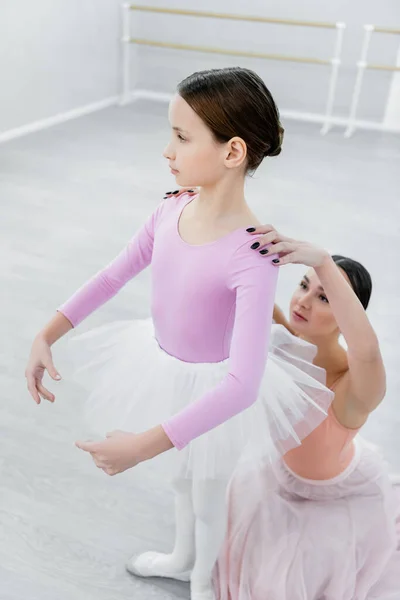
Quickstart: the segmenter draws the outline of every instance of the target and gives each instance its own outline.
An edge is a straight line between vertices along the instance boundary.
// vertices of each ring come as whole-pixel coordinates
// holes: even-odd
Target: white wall
[[[172,91],[177,82],[190,72],[203,68],[241,64],[255,69],[262,75],[276,97],[281,108],[307,112],[324,112],[329,74],[329,67],[271,61],[251,60],[144,47],[139,47],[131,52],[137,59],[132,73],[139,87],[166,92]],[[290,1],[254,0],[141,0],[140,4],[164,7],[182,7],[190,9],[206,10],[318,21],[343,21],[347,23],[343,53],[343,64],[340,71],[335,111],[337,115],[347,117],[355,78],[355,65],[359,57],[364,23],[371,23],[400,27],[400,2],[396,0],[332,0],[326,3],[319,0]],[[333,31],[219,20],[195,19],[188,17],[132,13],[132,31],[135,36],[168,41],[266,52],[331,58],[335,36]],[[366,74],[359,110],[359,118],[379,121],[383,119],[388,91],[392,77],[391,73],[370,71]],[[395,35],[374,34],[370,55],[370,61],[395,65],[398,40]]]
[[[118,92],[119,78],[120,1],[111,0],[0,0],[0,133],[114,96]]]
[[[120,87],[120,0],[0,0],[0,134],[16,128],[98,102],[118,94]],[[217,66],[241,64],[254,68],[263,76],[283,109],[322,113],[325,107],[329,68],[310,65],[243,59],[177,51],[132,47],[134,62],[132,73],[139,87],[164,92],[172,92],[177,82],[194,70]],[[363,23],[372,22],[385,25],[400,26],[400,0],[333,0],[326,2],[315,0],[294,1],[246,0],[140,0],[141,4],[176,7],[313,20],[344,21],[348,23],[335,107],[335,115],[347,116],[355,77],[355,65],[359,54]],[[194,19],[183,17],[132,13],[132,33],[144,37],[189,43],[302,55],[330,57],[335,37],[331,31],[246,23]],[[359,118],[382,121],[392,75],[386,72],[367,72],[359,110]],[[373,39],[370,58],[376,62],[395,63],[399,38],[377,34]]]

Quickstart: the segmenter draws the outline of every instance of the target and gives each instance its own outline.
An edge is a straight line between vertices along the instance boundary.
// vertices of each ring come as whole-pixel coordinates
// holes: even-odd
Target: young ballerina
[[[328,386],[336,393],[327,418],[302,443],[274,464],[249,472],[237,472],[230,487],[228,531],[217,569],[216,589],[219,600],[397,600],[400,596],[400,535],[399,504],[382,459],[374,449],[356,436],[369,416],[385,396],[385,372],[376,335],[366,315],[372,288],[371,279],[365,268],[357,262],[341,256],[330,257],[326,252],[308,243],[300,242],[281,236],[270,226],[256,228],[255,235],[264,234],[259,249],[274,242],[274,251],[280,255],[280,265],[299,263],[311,267],[303,277],[291,300],[289,322],[277,306],[273,318],[294,334],[316,346],[315,364],[326,369]],[[339,343],[340,332],[349,346],[347,352]]]
[[[199,195],[173,197],[160,204],[122,253],[67,301],[34,342],[26,373],[29,390],[38,404],[41,396],[53,402],[55,396],[41,384],[45,368],[55,380],[58,376],[51,359],[51,345],[118,292],[121,287],[151,263],[152,271],[151,320],[116,323],[91,331],[74,341],[74,355],[80,364],[78,376],[90,392],[86,411],[94,430],[108,436],[101,442],[77,442],[78,447],[91,454],[97,466],[111,476],[150,459],[171,476],[176,490],[176,542],[171,555],[149,552],[131,559],[126,567],[135,575],[172,577],[190,580],[192,600],[214,599],[211,576],[226,530],[226,486],[238,462],[274,457],[294,446],[324,419],[333,394],[306,372],[288,365],[277,356],[266,362],[278,271],[269,259],[248,251],[250,232],[245,229],[255,219],[244,198],[245,175],[255,170],[265,157],[280,154],[282,134],[278,110],[268,89],[256,74],[246,69],[234,68],[196,73],[183,81],[170,105],[171,139],[164,153],[178,184],[201,186]],[[309,365],[316,377],[323,372]]]

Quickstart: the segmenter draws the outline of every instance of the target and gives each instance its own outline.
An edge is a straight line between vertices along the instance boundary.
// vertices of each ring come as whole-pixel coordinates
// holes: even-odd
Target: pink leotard
[[[190,198],[183,196],[166,200],[159,206],[126,247],[110,264],[79,289],[59,310],[75,326],[114,295],[130,280],[151,263],[152,271],[152,294],[151,309],[157,342],[165,352],[185,362],[208,363],[223,361],[229,357],[229,373],[217,386],[163,424],[164,430],[176,448],[181,449],[191,441],[247,408],[256,400],[267,357],[278,270],[271,262],[272,257],[264,257],[249,248],[253,240],[244,229],[236,230],[213,242],[197,246],[186,243],[179,235],[179,218]]]

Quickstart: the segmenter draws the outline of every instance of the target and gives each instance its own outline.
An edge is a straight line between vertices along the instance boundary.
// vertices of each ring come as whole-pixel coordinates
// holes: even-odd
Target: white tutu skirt
[[[355,455],[349,467],[337,477],[322,481],[307,480],[293,474],[281,459],[254,472],[237,470],[231,482],[229,493],[228,533],[215,572],[215,589],[218,600],[400,600],[400,500],[390,480],[386,465],[380,455],[365,440],[357,439]]]
[[[73,357],[77,365],[75,379],[85,387],[88,393],[85,409],[85,416],[91,432],[102,436],[116,429],[138,433],[163,423],[217,385],[228,373],[228,360],[217,363],[188,363],[171,356],[161,349],[155,337],[152,321],[148,320],[119,322],[104,326],[74,338],[71,342]],[[159,465],[161,473],[169,478],[186,477],[195,480],[230,478],[236,466],[242,461],[273,460],[293,448],[326,418],[327,410],[334,394],[325,387],[325,372],[312,364],[315,347],[293,336],[281,326],[273,325],[269,355],[258,398],[251,407],[193,441],[181,451],[173,450],[151,461],[153,467]]]

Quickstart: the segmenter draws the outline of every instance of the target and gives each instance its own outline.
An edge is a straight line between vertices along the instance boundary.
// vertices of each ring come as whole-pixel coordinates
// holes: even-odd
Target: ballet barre
[[[374,31],[380,33],[384,33],[391,34],[400,35],[400,29],[398,28],[390,28],[386,27],[374,26]]]
[[[175,9],[169,8],[151,7],[132,4],[128,6],[130,10],[140,12],[160,13],[164,14],[196,17],[220,19],[225,20],[231,20],[263,23],[276,24],[299,26],[332,29],[336,29],[336,23],[328,22],[318,22],[287,19],[281,19],[248,15],[242,15],[223,13],[218,13],[206,11],[200,11],[184,9]]]
[[[125,104],[130,98],[132,94],[130,83],[130,45],[142,46],[210,54],[215,54],[248,58],[280,61],[327,66],[331,66],[331,72],[328,89],[328,95],[325,109],[323,126],[321,132],[323,134],[327,133],[331,127],[333,110],[337,84],[338,73],[341,62],[341,55],[344,31],[346,27],[345,23],[318,22],[264,17],[249,15],[242,15],[182,9],[153,7],[126,3],[122,5],[122,27],[123,31],[122,40],[123,47],[122,54],[122,87],[120,103]],[[209,46],[173,43],[135,37],[131,36],[131,24],[130,15],[132,11],[161,15],[184,16],[195,18],[216,19],[278,25],[336,30],[336,39],[332,58],[324,59],[316,57],[296,56],[221,48]]]
[[[233,50],[203,46],[199,46],[155,41],[135,38],[131,38],[131,43],[148,46],[200,52],[234,56],[268,59],[282,61],[316,64],[330,65],[331,64],[330,60],[321,59],[309,57],[291,57],[286,55],[270,54],[255,52],[249,52],[237,50]]]
[[[367,69],[372,70],[395,72],[400,72],[400,66],[385,65],[369,63],[367,62],[368,52],[373,32],[388,34],[400,35],[400,29],[385,27],[379,27],[369,24],[364,25],[364,33],[360,58],[357,64],[357,74],[353,91],[350,112],[347,127],[345,131],[345,137],[348,138],[352,136],[356,128],[356,115],[359,104],[364,76]]]

